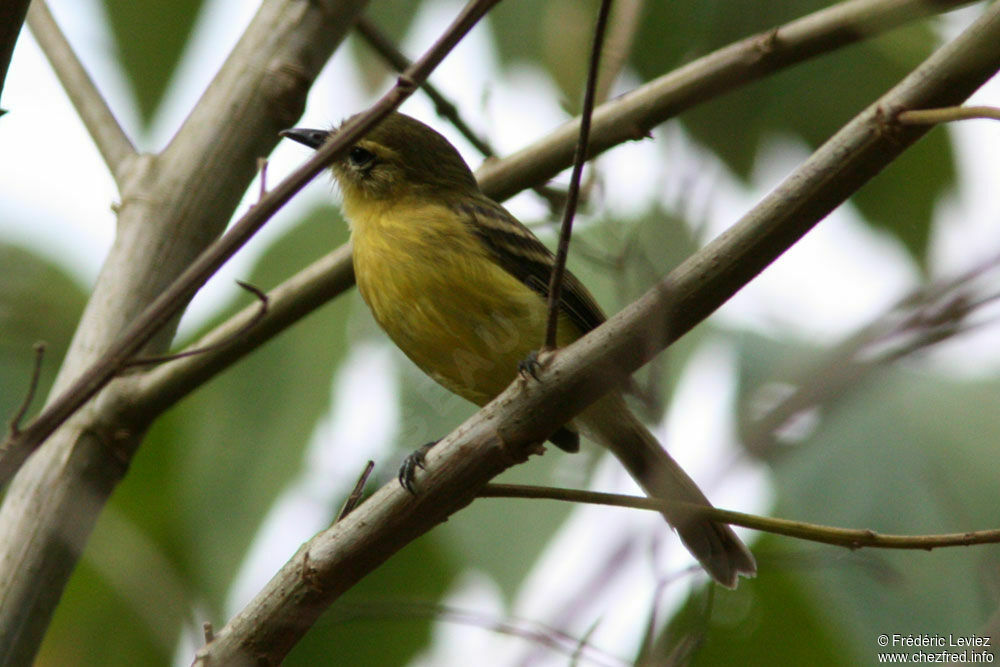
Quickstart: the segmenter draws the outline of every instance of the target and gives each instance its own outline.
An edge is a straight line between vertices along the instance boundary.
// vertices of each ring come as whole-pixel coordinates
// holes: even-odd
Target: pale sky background
[[[0,141],[10,159],[0,161],[0,237],[54,258],[87,285],[92,283],[113,237],[116,190],[98,154],[28,32],[19,41],[2,100],[11,113],[0,119]],[[849,205],[838,210],[721,310],[718,319],[767,332],[790,329],[805,339],[835,341],[885,309],[915,283],[918,271],[896,241],[863,225]],[[330,442],[344,438],[372,444],[373,452],[357,452],[359,464],[392,439],[398,419],[391,356],[384,345],[370,344],[355,350],[331,389],[331,415],[318,427],[298,484],[288,490],[264,522],[258,541],[232,589],[230,611],[236,611],[306,538],[325,525],[329,508],[350,483],[326,454]],[[143,150],[159,150],[171,136],[259,5],[249,0],[212,0],[200,20],[189,52],[149,135],[141,135],[128,84],[119,70],[95,0],[51,0],[52,11],[134,142]],[[735,453],[730,403],[733,399],[733,354],[721,341],[698,353],[685,373],[670,415],[659,428],[666,441],[687,443],[676,455],[717,504],[750,512],[766,511],[770,497],[765,472],[748,465],[736,466],[721,479],[713,462]],[[657,142],[629,143],[601,157],[609,214],[631,212],[637,201],[678,196],[643,177],[660,162],[664,143],[676,152],[678,165],[696,163],[713,175],[706,241],[733,223],[807,155],[802,145],[779,139],[766,150],[748,188],[729,176],[722,165],[693,145],[676,123],[669,123],[656,131]],[[490,127],[501,155],[517,149],[563,121],[554,84],[533,70],[498,73],[488,30],[478,29],[445,61],[432,79],[478,127]],[[961,188],[939,207],[931,262],[935,273],[948,276],[1000,251],[1000,199],[996,195],[1000,124],[978,120],[953,127]],[[604,509],[581,508],[562,530],[529,579],[514,609],[504,609],[501,595],[485,575],[471,572],[456,587],[451,603],[485,613],[538,615],[538,609],[557,608],[569,586],[554,575],[579,553],[596,553],[615,538],[604,531],[599,543],[587,528]],[[330,196],[330,184],[317,180],[210,282],[185,318],[185,328],[203,319],[235,292],[233,280],[245,276],[257,255],[313,202]],[[591,640],[615,655],[630,655],[649,603],[649,562],[638,558],[622,571],[613,593],[634,603],[606,618]],[[347,50],[337,53],[313,91],[300,126],[329,126],[371,102],[360,94]],[[505,665],[526,649],[489,633],[443,622],[423,665],[464,664],[470,652],[490,651]],[[935,353],[931,363],[957,373],[996,373],[1000,352],[997,329],[993,326]],[[402,48],[411,55],[423,51],[453,17],[461,3],[446,0],[420,13]],[[402,109],[436,127],[460,145],[473,168],[480,159],[441,121],[418,92]],[[269,180],[276,181],[307,157],[300,146],[284,141],[270,157]],[[616,513],[604,522],[615,530],[632,531],[637,523],[662,521],[648,513]],[[594,487],[630,489],[632,484],[609,462],[601,469]],[[523,220],[539,216],[540,208],[527,196],[507,204]],[[662,573],[682,567],[691,560],[676,547],[655,567]],[[976,103],[1000,105],[1000,89],[994,81],[973,98]],[[681,601],[687,590],[674,585],[662,605]],[[963,26],[969,13],[956,13],[948,26]],[[186,664],[187,649],[179,649],[178,662]]]

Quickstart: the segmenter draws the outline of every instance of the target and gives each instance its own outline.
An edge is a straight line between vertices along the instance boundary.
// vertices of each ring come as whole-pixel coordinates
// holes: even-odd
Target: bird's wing
[[[484,197],[476,203],[461,203],[459,212],[468,220],[477,236],[483,241],[497,264],[544,298],[548,298],[550,276],[554,262],[554,255],[533,233],[496,202]],[[560,300],[560,308],[584,335],[605,321],[606,317],[590,293],[574,275],[567,270],[564,275]]]

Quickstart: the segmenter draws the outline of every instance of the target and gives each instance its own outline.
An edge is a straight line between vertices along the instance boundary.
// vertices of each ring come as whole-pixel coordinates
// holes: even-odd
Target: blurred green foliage
[[[146,124],[151,121],[180,62],[203,4],[203,0],[145,0],[138,2],[127,0],[104,0],[105,15],[119,53],[119,61],[131,83],[140,117]]]

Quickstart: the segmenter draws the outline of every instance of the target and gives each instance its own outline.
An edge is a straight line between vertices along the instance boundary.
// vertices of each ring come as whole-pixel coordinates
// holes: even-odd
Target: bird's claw
[[[398,480],[401,486],[413,495],[417,495],[415,483],[415,477],[417,469],[425,469],[425,462],[426,454],[438,441],[434,440],[421,446],[406,457],[400,467],[398,473]]]
[[[526,358],[520,361],[518,365],[518,371],[521,376],[525,378],[529,376],[537,381],[539,380],[538,373],[542,365],[539,359],[539,351],[533,350],[528,354]]]

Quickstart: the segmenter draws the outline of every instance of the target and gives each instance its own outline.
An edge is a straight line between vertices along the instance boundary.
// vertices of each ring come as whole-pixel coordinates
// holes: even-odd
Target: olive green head
[[[418,120],[398,112],[388,116],[351,148],[343,158],[332,165],[332,171],[346,199],[358,197],[370,200],[391,199],[415,195],[478,192],[478,186],[471,171],[458,152],[442,135]],[[296,128],[284,131],[282,135],[317,149],[336,133],[337,129],[327,131]]]

